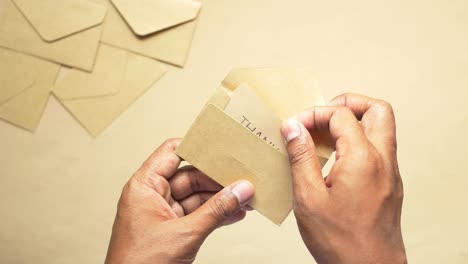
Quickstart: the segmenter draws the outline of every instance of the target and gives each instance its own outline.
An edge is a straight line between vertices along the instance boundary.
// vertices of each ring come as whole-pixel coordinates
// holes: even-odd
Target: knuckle
[[[369,142],[369,146],[367,149],[367,157],[370,162],[373,162],[378,169],[383,169],[385,165],[383,158],[377,149],[370,143]]]
[[[313,191],[308,189],[310,188],[305,188],[304,190],[300,191],[295,191],[294,193],[293,208],[296,213],[301,214],[307,214],[312,213],[316,210],[315,205],[312,201],[310,194]]]
[[[340,97],[343,102],[344,105],[347,105],[348,98],[349,98],[355,95],[355,94],[348,92],[341,94]]]
[[[145,160],[141,165],[139,171],[141,171],[145,173],[149,173],[147,172],[151,171],[152,165],[153,162],[149,160]]]
[[[154,213],[157,215],[165,219],[173,219],[175,214],[175,213],[171,207],[165,206],[160,208]]]
[[[366,162],[363,164],[372,165],[376,165],[377,160],[378,158],[378,154],[371,150],[368,146],[364,146],[360,147],[357,146],[353,151],[353,156],[357,161]]]
[[[203,195],[199,194],[198,194],[193,197],[197,197],[195,199],[195,204],[199,205],[197,206],[199,207],[203,205],[207,200]]]
[[[199,237],[200,235],[198,231],[195,226],[191,225],[186,225],[188,226],[183,226],[183,228],[178,228],[177,230],[179,237],[183,238],[188,241],[192,241]]]
[[[352,110],[349,108],[345,106],[341,106],[341,105],[337,107],[334,113],[332,118],[345,119],[355,118],[355,116]]]
[[[169,138],[165,140],[162,145],[167,146],[171,146],[176,144],[181,140],[178,138]]]
[[[179,163],[180,165],[180,160],[177,158],[167,158],[164,160],[164,164],[162,161],[159,165],[158,163],[159,166],[172,167],[178,167]]]
[[[308,200],[308,196],[302,193],[301,194],[297,194],[295,195],[295,199],[293,205],[294,211],[300,212],[309,211],[309,209],[310,205]]]
[[[184,172],[181,176],[174,179],[173,182],[176,185],[181,189],[185,190],[186,189],[190,189],[192,185],[190,177],[185,173]]]
[[[320,211],[317,206],[312,204],[310,200],[304,199],[295,199],[293,203],[293,209],[294,213],[297,218],[306,218],[310,217],[314,215],[318,215]]]
[[[135,173],[127,182],[124,186],[122,192],[122,194],[129,194],[133,192],[137,189],[137,184],[140,180],[140,176],[141,177],[138,173]]]
[[[392,105],[388,102],[384,100],[377,100],[374,105],[375,108],[381,112],[385,114],[392,114],[393,116],[393,109]]]
[[[289,160],[291,164],[291,166],[297,166],[304,162],[308,161],[312,158],[312,154],[310,148],[304,143],[299,143],[293,147],[289,154]]]
[[[400,202],[403,201],[404,197],[404,190],[403,183],[400,178],[397,183],[396,193],[396,197]]]
[[[383,201],[397,201],[401,202],[403,200],[404,194],[403,184],[400,178],[398,177],[390,170],[383,165],[384,162],[381,158],[379,164],[377,167],[379,173],[385,175],[385,177],[381,185],[380,192],[380,196]]]
[[[135,192],[137,188],[137,186],[136,188],[137,182],[132,178],[123,186],[122,190],[121,195],[118,201],[118,207],[121,211],[122,210],[126,208],[131,207],[132,201],[132,197]]]
[[[212,214],[213,218],[214,218],[219,221],[222,221],[226,219],[230,216],[229,211],[229,204],[226,200],[221,197],[215,197],[215,199],[210,204]]]
[[[155,188],[161,195],[165,197],[166,196],[170,193],[170,186],[169,182],[162,177],[160,176],[156,177],[155,176],[155,180],[153,180],[153,184]]]
[[[383,185],[380,191],[380,195],[382,199],[382,200],[386,201],[389,200],[393,200],[396,195],[396,191],[394,187],[394,184],[389,181],[386,181]]]
[[[198,173],[193,173],[190,178],[188,175],[187,178],[188,178],[191,190],[195,192],[201,190],[200,178],[200,174]]]
[[[347,93],[343,93],[335,97],[332,101],[333,102],[337,103],[339,105],[346,105],[347,103],[348,98],[354,94],[348,92]]]
[[[131,186],[130,188],[128,181],[124,186],[122,190],[121,195],[118,201],[118,207],[122,207],[126,205],[127,203],[127,201],[130,190]]]
[[[336,109],[335,114],[338,115],[351,115],[355,116],[354,115],[350,108],[349,108],[345,106],[338,106]]]

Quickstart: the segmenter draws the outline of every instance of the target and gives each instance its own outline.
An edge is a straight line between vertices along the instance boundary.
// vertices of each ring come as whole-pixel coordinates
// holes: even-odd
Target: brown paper
[[[106,45],[101,45],[98,54],[93,72],[87,72],[76,69],[69,69],[65,72],[64,77],[57,82],[53,90],[55,95],[63,100],[72,99],[86,98],[99,96],[116,94],[117,93],[126,69],[129,53],[126,51]]]
[[[131,28],[136,35],[145,36],[168,28],[173,27],[192,20],[196,18],[201,6],[200,2],[192,0],[111,0],[114,5]]]
[[[161,63],[151,59],[127,52],[127,62],[125,72],[118,88],[118,93],[113,95],[90,98],[73,99],[69,100],[60,99],[62,103],[89,133],[96,136],[104,130],[108,126],[126,109],[154,83],[164,75],[165,71],[162,67]]]
[[[256,92],[270,107],[276,114],[283,121],[308,108],[318,105],[323,105],[325,102],[320,90],[316,86],[316,80],[310,70],[302,68],[257,68],[253,69],[245,68],[233,69],[223,81],[221,85],[230,91],[232,91],[244,83]],[[328,158],[334,151],[332,140],[325,134],[318,133],[313,135],[315,142],[323,142],[323,144],[317,144],[317,153],[320,157],[324,157]]]
[[[229,102],[223,111],[233,118],[252,133],[266,142],[275,149],[287,155],[285,144],[280,132],[280,129],[282,122],[263,101],[260,97],[258,97],[247,85],[241,85],[240,87],[236,88],[232,94]]]
[[[71,35],[98,25],[103,22],[106,12],[106,7],[87,0],[14,0],[15,4],[41,37],[43,39],[47,41],[54,41]]]
[[[7,101],[0,105],[0,118],[25,129],[33,131],[37,128],[48,99],[52,87],[55,81],[60,68],[59,65],[30,56],[19,54],[17,54],[23,58],[12,62],[11,61],[10,68],[18,68],[24,66],[23,62],[27,60],[27,64],[33,66],[28,70],[32,72],[25,72],[25,76],[31,75],[36,76],[35,81],[32,85],[11,98]],[[4,75],[4,72],[0,70],[0,75]]]
[[[105,25],[102,37],[102,42],[114,46],[118,47],[149,57],[168,63],[179,66],[183,66],[187,58],[195,29],[196,21],[192,21],[143,37],[136,36],[131,29],[113,6],[109,4],[107,0],[104,0],[103,3],[108,3],[109,7],[108,14],[105,21]]]
[[[219,107],[209,103],[199,116],[187,134],[177,150],[177,154],[224,186],[238,180],[245,179],[251,181],[256,186],[256,194],[250,204],[255,209],[275,223],[280,224],[292,209],[292,202],[290,172],[288,157],[276,150],[259,138],[252,134],[235,120],[228,116]]]
[[[250,205],[276,224],[281,224],[292,209],[292,197],[291,176],[289,160],[287,155],[271,147],[269,143],[258,137],[236,120],[223,111],[229,103],[231,94],[234,90],[242,85],[247,85],[251,88],[281,117],[290,116],[310,106],[322,104],[323,100],[320,92],[314,84],[313,78],[302,69],[273,69],[235,69],[228,75],[204,109],[199,115],[176,151],[179,156],[205,173],[224,186],[241,179],[251,180],[255,184],[256,194]],[[322,167],[324,166],[333,150],[325,141],[316,140],[317,152]]]
[[[31,60],[30,57],[7,49],[0,48],[0,105],[3,103],[31,86],[35,83],[37,75],[34,60]]]
[[[18,9],[11,0],[4,0],[4,11],[1,17],[0,24],[0,46],[45,59],[61,64],[89,71],[92,70],[97,52],[101,35],[101,30],[102,26],[96,26],[73,35],[51,42],[44,41]]]

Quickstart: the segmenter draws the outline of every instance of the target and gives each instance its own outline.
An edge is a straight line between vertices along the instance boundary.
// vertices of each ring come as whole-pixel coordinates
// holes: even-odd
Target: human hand
[[[391,105],[386,102],[355,94],[347,94],[336,97],[328,106],[312,108],[299,114],[296,118],[288,121],[282,126],[282,133],[287,142],[293,177],[294,211],[301,235],[308,249],[318,263],[406,263],[406,257],[400,224],[403,195],[403,187],[398,166],[395,120]],[[336,160],[328,176],[324,181],[318,159],[315,153],[315,146],[310,133],[316,131],[328,131],[336,143]]]
[[[181,161],[174,151],[180,142],[180,139],[172,139],[167,141],[155,151],[143,165],[138,169],[125,186],[122,192],[113,229],[105,264],[117,264],[192,263],[200,247],[208,235],[217,228],[223,225],[234,223],[243,219],[246,213],[243,207],[254,194],[254,187],[247,181],[241,181],[224,188],[193,167],[188,166],[178,169]]]

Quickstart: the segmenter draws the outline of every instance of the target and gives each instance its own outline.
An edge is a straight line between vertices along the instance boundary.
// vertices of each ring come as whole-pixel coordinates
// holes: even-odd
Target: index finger
[[[181,158],[176,155],[175,151],[181,141],[180,137],[167,140],[151,154],[149,158],[144,162],[138,171],[139,175],[145,178],[150,178],[153,176],[161,176],[167,179],[173,176],[176,172],[181,162]]]
[[[327,106],[317,106],[300,113],[297,117],[299,121],[301,121],[308,130],[313,131],[324,131],[329,132],[335,142],[336,152],[336,158],[338,159],[343,156],[356,151],[360,151],[367,147],[368,142],[360,125],[354,114],[347,107]]]
[[[391,154],[396,152],[396,129],[394,113],[390,104],[385,101],[361,95],[348,93],[349,94],[342,94],[331,101],[329,105],[336,106],[345,106],[352,110],[356,117],[361,120],[361,122],[364,132],[374,146],[383,154]]]

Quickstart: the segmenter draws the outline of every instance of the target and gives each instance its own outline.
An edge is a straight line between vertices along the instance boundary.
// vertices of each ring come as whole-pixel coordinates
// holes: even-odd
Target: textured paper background
[[[403,211],[403,229],[410,261],[414,263],[466,263],[468,259],[467,171],[468,141],[468,107],[466,103],[468,82],[468,6],[467,0],[343,1],[298,0],[293,2],[261,0],[219,0],[204,2],[190,55],[184,70],[171,71],[96,139],[92,138],[52,97],[37,132],[33,135],[8,124],[0,122],[0,243],[0,263],[70,264],[103,262],[117,201],[122,185],[147,156],[167,137],[183,135],[206,101],[231,68],[286,65],[312,67],[328,100],[345,91],[353,91],[387,99],[393,103],[397,115],[400,165],[406,193]],[[243,223],[216,231],[206,242],[198,255],[197,263],[275,263],[313,263],[301,241],[292,214],[279,229],[254,212]]]

